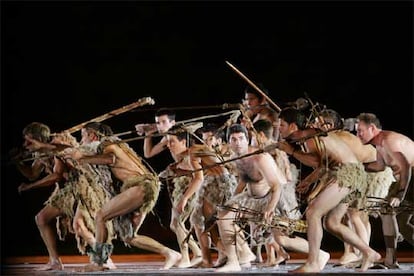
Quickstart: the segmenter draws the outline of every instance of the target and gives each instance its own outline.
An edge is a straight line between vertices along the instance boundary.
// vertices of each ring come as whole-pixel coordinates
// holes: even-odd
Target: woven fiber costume
[[[237,181],[235,176],[229,173],[218,175],[209,175],[205,177],[203,184],[198,193],[196,205],[194,211],[191,216],[190,220],[192,224],[197,225],[203,232],[205,229],[205,225],[206,221],[212,218],[205,218],[203,210],[204,203],[202,202],[205,200],[209,202],[212,206],[216,206],[221,205],[231,198],[235,190],[237,185]]]

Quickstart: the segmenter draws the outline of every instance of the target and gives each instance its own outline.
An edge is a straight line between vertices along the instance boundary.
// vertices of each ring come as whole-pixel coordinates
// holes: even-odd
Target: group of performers
[[[255,263],[275,267],[290,259],[288,251],[306,253],[308,257],[294,272],[321,272],[330,259],[330,253],[321,249],[324,228],[344,242],[344,253],[338,263],[342,265],[352,265],[362,272],[380,264],[385,268],[398,268],[397,245],[403,238],[413,245],[413,209],[412,172],[414,165],[414,141],[401,133],[382,129],[379,119],[372,112],[357,115],[355,129],[347,129],[341,116],[333,110],[313,103],[310,98],[301,98],[281,108],[274,103],[263,90],[251,83],[244,92],[244,101],[230,112],[178,121],[174,109],[160,108],[155,115],[155,122],[136,125],[133,132],[137,139],[143,140],[143,158],[128,143],[131,139],[121,139],[122,134],[114,134],[109,126],[103,121],[114,115],[155,102],[149,98],[86,122],[65,131],[53,133],[47,125],[33,121],[23,129],[24,147],[31,156],[21,155],[13,157],[18,169],[31,183],[20,184],[19,192],[56,184],[56,189],[36,216],[36,223],[49,255],[49,261],[40,270],[64,270],[56,244],[57,238],[64,239],[68,233],[74,233],[80,253],[90,255],[90,263],[85,266],[85,271],[97,271],[117,268],[111,259],[113,240],[118,238],[128,246],[133,246],[163,255],[166,259],[162,269],[179,268],[214,268],[218,272],[239,271]],[[147,215],[154,208],[162,185],[167,188],[171,203],[170,227],[177,237],[179,251],[170,248],[149,237],[138,233]],[[371,232],[369,216],[377,216],[381,218],[385,244],[385,259],[369,245]],[[151,167],[151,158],[166,151],[172,158],[162,171]],[[79,143],[72,134],[80,129],[82,138]],[[213,263],[211,251],[214,247],[218,257]],[[262,245],[266,252],[266,261],[262,257]]]

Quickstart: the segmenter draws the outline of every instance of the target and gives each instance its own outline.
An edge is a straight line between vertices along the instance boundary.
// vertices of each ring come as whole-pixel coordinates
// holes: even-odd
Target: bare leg
[[[56,240],[56,232],[51,224],[53,220],[63,213],[60,210],[49,205],[47,205],[36,215],[35,220],[41,236],[46,247],[49,255],[49,262],[45,265],[38,269],[41,270],[63,270],[64,268],[59,256],[57,249]]]
[[[414,246],[414,221],[413,214],[411,214],[407,212],[404,212],[397,215],[397,220],[399,227],[400,232],[404,238],[407,242]]]
[[[188,244],[185,240],[189,232],[185,227],[183,221],[182,217],[173,208],[172,211],[171,216],[171,220],[170,229],[176,234],[177,240],[180,249],[181,257],[182,255],[181,260],[179,264],[176,265],[181,268],[189,267],[191,266],[189,254],[189,248]]]
[[[291,237],[278,233],[277,233],[275,237],[276,241],[280,244],[281,248],[285,248],[291,250],[295,252],[304,253],[309,253],[309,245],[308,241],[301,237]],[[322,270],[330,259],[330,255],[327,251],[319,250],[318,259],[318,263],[320,270]],[[289,256],[285,251],[285,254],[289,257]]]
[[[301,273],[306,272],[320,272],[321,270],[319,262],[319,253],[323,232],[321,220],[323,216],[336,206],[337,206],[342,198],[346,196],[348,190],[338,188],[337,184],[331,184],[323,190],[308,206],[306,217],[308,226],[307,235],[308,236],[309,252],[307,260],[305,264],[292,271]]]
[[[136,186],[130,188],[114,197],[103,206],[100,211],[97,212],[95,222],[96,220],[96,243],[103,243],[106,239],[107,231],[105,226],[105,222],[117,216],[120,216],[132,212],[144,203],[144,192],[142,187]],[[168,269],[178,262],[181,258],[181,255],[177,252],[162,245],[151,238],[137,235],[137,236],[125,242],[131,242],[131,244],[135,246],[137,245],[141,248],[149,250],[164,255],[166,258],[164,269]],[[136,218],[134,223],[137,231],[145,218],[145,213]]]
[[[224,211],[220,211],[218,215],[219,215],[218,225],[219,229],[220,236],[222,240],[225,250],[227,257],[227,263],[223,267],[216,269],[216,272],[241,271],[241,269],[236,252],[236,247],[234,243],[236,234],[235,230],[234,219],[235,215],[234,212]]]
[[[130,244],[136,247],[157,253],[161,254],[161,255],[165,256],[165,262],[163,268],[164,269],[168,269],[175,265],[179,263],[181,258],[181,254],[165,246],[153,239],[147,236],[140,235],[136,235],[134,238],[127,241]]]
[[[386,248],[386,253],[384,263],[387,267],[394,268],[398,268],[399,266],[397,262],[396,254],[397,242],[397,235],[399,232],[399,230],[395,214],[385,214],[380,216],[381,218],[385,244]]]
[[[363,255],[363,259],[360,271],[365,271],[372,266],[374,262],[379,260],[381,257],[381,255],[375,251],[362,239],[353,231],[346,226],[342,224],[340,220],[346,212],[348,208],[347,204],[341,204],[338,205],[332,210],[328,213],[326,220],[326,224],[327,230],[335,235],[342,240],[347,242],[358,249]]]
[[[195,228],[196,234],[200,245],[202,258],[201,267],[208,268],[208,267],[212,267],[212,263],[210,251],[210,241],[208,233],[202,232],[200,228],[196,226],[194,226]]]
[[[276,257],[274,260],[274,262],[270,262],[269,265],[275,266],[285,262],[286,261],[290,259],[290,257],[289,255],[281,245],[275,240],[275,241],[270,244],[273,248],[274,248]]]
[[[216,261],[213,266],[214,268],[220,267],[225,264],[226,260],[226,256],[224,246],[219,236],[218,230],[218,226],[216,224],[210,231],[212,241],[216,248],[218,252],[218,257]]]
[[[83,214],[82,216],[82,211],[78,208],[75,214],[73,221],[73,227],[78,243],[78,247],[83,245],[79,244],[81,243],[80,238],[82,238],[87,244],[93,248],[96,242],[95,237],[85,224]],[[109,269],[116,269],[116,267],[111,258],[109,257],[107,262],[103,265]]]
[[[308,226],[309,256],[305,264],[294,271],[295,272],[320,272],[319,253],[323,232],[321,221],[322,217],[329,212],[328,217],[326,221],[326,225],[331,232],[344,241],[349,243],[360,250],[364,256],[363,262],[361,267],[361,271],[364,271],[376,261],[381,258],[380,254],[373,250],[352,231],[340,222],[347,210],[347,205],[339,203],[349,193],[349,189],[341,187],[340,188],[336,182],[331,184],[322,191],[309,205],[306,215]]]
[[[339,265],[343,265],[351,263],[359,260],[360,259],[356,253],[355,253],[354,249],[349,243],[345,242],[344,243],[344,251],[343,255],[339,258],[338,263]],[[347,225],[350,229],[354,230],[354,228],[351,222],[349,211],[344,215],[343,220],[344,225]]]

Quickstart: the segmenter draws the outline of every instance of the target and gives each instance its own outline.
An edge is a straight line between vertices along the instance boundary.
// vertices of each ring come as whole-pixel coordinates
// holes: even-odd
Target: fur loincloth
[[[367,195],[368,197],[385,198],[388,194],[392,183],[395,182],[395,178],[394,178],[392,170],[390,167],[385,167],[387,168],[383,171],[377,172],[367,172],[367,178],[368,186]]]
[[[237,186],[237,181],[235,175],[229,174],[224,174],[215,176],[211,175],[207,176],[206,175],[202,186],[198,192],[196,205],[190,219],[191,223],[198,226],[203,232],[205,228],[206,218],[203,211],[204,201],[207,201],[212,206],[216,206],[221,205],[232,197]]]
[[[350,204],[350,207],[359,209],[364,206],[366,201],[367,186],[367,174],[362,163],[347,163],[343,164],[339,164],[328,170],[326,172],[322,177],[320,181],[326,184],[325,187],[327,187],[332,182],[336,181],[340,187],[348,188],[350,191],[346,197],[342,199],[341,203],[346,203]]]
[[[175,177],[172,181],[174,185],[174,187],[172,193],[172,205],[174,209],[180,201],[183,195],[187,189],[192,179],[191,176],[182,175],[184,176]],[[196,199],[197,195],[195,192],[188,200],[183,212],[180,215],[180,221],[181,221],[185,222],[190,216],[194,209],[195,203],[196,205]]]
[[[159,195],[160,187],[160,182],[157,176],[150,174],[143,175],[132,177],[123,182],[121,189],[121,193],[132,187],[139,186],[143,188],[144,192],[144,200],[142,205],[135,210],[127,214],[114,218],[114,225],[115,229],[118,233],[122,241],[133,237],[138,233],[134,233],[139,229],[134,229],[134,225],[132,223],[132,219],[133,213],[137,212],[141,214],[146,214],[150,212],[154,207]]]

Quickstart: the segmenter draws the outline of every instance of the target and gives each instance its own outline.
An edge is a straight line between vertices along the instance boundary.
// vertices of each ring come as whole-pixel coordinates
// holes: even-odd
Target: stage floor
[[[46,256],[13,257],[4,259],[1,268],[1,275],[103,275],[191,275],[195,274],[200,275],[214,275],[218,274],[233,275],[244,275],[248,274],[263,275],[288,274],[288,271],[292,270],[304,263],[306,255],[300,254],[291,254],[291,258],[285,265],[281,265],[274,267],[263,267],[259,264],[254,264],[249,268],[244,268],[241,272],[221,273],[217,273],[214,268],[172,268],[168,270],[162,270],[163,262],[163,257],[158,255],[148,254],[113,255],[112,258],[117,268],[112,270],[108,270],[103,272],[83,272],[82,270],[89,260],[87,256],[62,256],[61,258],[65,266],[64,271],[35,271],[49,260]],[[404,252],[403,254],[399,254],[398,258],[400,265],[400,269],[371,269],[361,274],[370,275],[386,274],[390,275],[401,274],[413,274],[414,270],[414,252]],[[361,273],[352,268],[348,268],[335,266],[337,260],[338,254],[331,254],[333,256],[325,268],[320,274],[328,274],[356,275]]]

